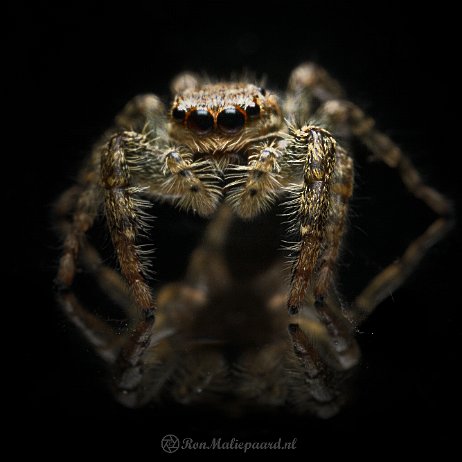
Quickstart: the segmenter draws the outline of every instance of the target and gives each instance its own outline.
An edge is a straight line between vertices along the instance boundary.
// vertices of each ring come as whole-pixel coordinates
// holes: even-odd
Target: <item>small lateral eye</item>
[[[260,106],[256,103],[250,103],[246,108],[246,112],[249,117],[255,117],[259,116],[260,112]]]
[[[172,111],[172,117],[179,122],[183,122],[185,118],[186,114],[186,111],[182,109],[178,109],[176,106]]]
[[[259,91],[262,96],[266,96],[266,89],[262,87],[259,87],[258,89]]]
[[[187,122],[188,127],[194,131],[199,134],[204,134],[210,132],[214,125],[214,119],[212,115],[205,109],[197,109],[192,111],[189,115]]]
[[[239,131],[243,127],[245,123],[245,115],[234,107],[229,107],[222,110],[219,114],[217,118],[217,124],[221,130],[227,133],[235,133]]]

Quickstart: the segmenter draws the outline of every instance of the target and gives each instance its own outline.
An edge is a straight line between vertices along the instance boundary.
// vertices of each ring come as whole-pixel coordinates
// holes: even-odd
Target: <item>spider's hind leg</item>
[[[82,306],[71,290],[77,269],[78,257],[81,249],[88,245],[85,241],[85,234],[94,221],[97,212],[98,196],[91,170],[84,170],[82,177],[84,185],[71,188],[63,193],[55,205],[54,212],[57,227],[64,237],[63,251],[59,263],[58,271],[55,280],[57,291],[57,299],[65,314],[92,346],[100,357],[110,363],[114,362],[120,348],[120,340],[108,325]]]
[[[390,138],[376,129],[372,118],[366,116],[361,109],[348,101],[338,100],[330,100],[320,107],[317,114],[319,119],[324,121],[335,132],[357,137],[370,149],[374,157],[382,161],[388,166],[396,170],[405,186],[414,196],[422,201],[438,216],[428,228],[407,247],[402,256],[374,277],[366,287],[356,298],[353,304],[351,312],[357,324],[367,318],[374,309],[380,303],[402,284],[415,269],[430,248],[441,239],[452,228],[454,211],[451,203],[437,191],[425,184],[421,176],[410,160]]]
[[[451,203],[437,191],[425,184],[416,168],[389,137],[377,130],[373,119],[365,115],[362,110],[350,102],[342,99],[344,95],[340,85],[321,67],[312,63],[304,63],[293,70],[289,80],[286,105],[286,112],[295,116],[295,120],[311,117],[315,108],[320,105],[314,115],[315,119],[326,126],[335,135],[347,139],[355,136],[367,146],[375,157],[397,171],[408,190],[417,198],[422,201],[439,216],[405,251],[400,259],[390,265],[377,275],[357,297],[348,313],[349,318],[357,325],[370,315],[377,305],[402,284],[413,271],[430,248],[441,239],[453,226],[454,211]]]
[[[331,99],[337,99],[343,97],[343,90],[339,83],[329,75],[325,69],[315,63],[307,62],[296,67],[292,72],[289,79],[284,107],[285,113],[294,117],[296,122],[301,124],[310,119],[313,113],[320,104]]]

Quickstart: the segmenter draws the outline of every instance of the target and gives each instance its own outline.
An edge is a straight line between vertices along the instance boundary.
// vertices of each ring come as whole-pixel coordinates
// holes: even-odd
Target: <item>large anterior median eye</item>
[[[213,117],[207,110],[203,109],[196,109],[191,112],[188,117],[187,122],[188,128],[193,130],[199,134],[203,134],[208,133],[212,129],[214,125],[214,121]]]
[[[217,118],[217,124],[221,130],[227,133],[235,133],[239,131],[243,127],[245,123],[245,115],[234,107],[229,107],[222,110],[219,114]]]

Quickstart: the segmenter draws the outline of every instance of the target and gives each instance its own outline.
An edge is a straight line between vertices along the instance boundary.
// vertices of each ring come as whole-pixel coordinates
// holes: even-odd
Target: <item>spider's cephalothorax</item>
[[[282,123],[282,115],[275,95],[268,92],[264,89],[248,83],[224,83],[199,85],[192,77],[185,88],[178,88],[179,92],[175,97],[171,110],[171,120],[168,127],[168,131],[171,139],[180,142],[196,153],[214,153],[219,156],[228,153],[244,153],[261,137],[279,129]]]
[[[418,172],[392,141],[374,128],[373,121],[351,103],[342,99],[341,87],[321,67],[305,63],[292,72],[286,94],[278,100],[275,94],[249,82],[206,82],[191,74],[182,74],[173,81],[173,103],[167,109],[155,95],[136,96],[116,118],[116,124],[95,147],[76,184],[62,195],[54,208],[65,242],[57,276],[58,298],[65,312],[111,368],[117,398],[128,406],[139,406],[159,398],[208,405],[282,407],[326,417],[336,413],[347,398],[346,387],[360,357],[354,334],[357,327],[388,294],[403,282],[431,245],[440,239],[450,225],[451,207],[441,194],[424,184]],[[408,189],[439,216],[432,225],[408,247],[404,255],[379,273],[351,303],[340,302],[334,277],[353,185],[353,161],[345,145],[355,136],[379,159],[398,171]],[[149,223],[148,204],[169,203],[186,219],[195,213],[209,220],[201,241],[189,257],[178,282],[162,283],[161,271],[156,272],[156,284],[145,274],[154,257],[140,244],[149,239],[147,223],[155,233],[157,221]],[[120,336],[81,302],[73,290],[78,266],[83,266],[113,303],[126,313],[129,328]],[[88,235],[99,214],[105,218],[120,271],[107,267]],[[287,234],[293,243],[286,256],[278,250],[280,222],[288,223]],[[171,245],[174,250],[177,243],[172,236]]]

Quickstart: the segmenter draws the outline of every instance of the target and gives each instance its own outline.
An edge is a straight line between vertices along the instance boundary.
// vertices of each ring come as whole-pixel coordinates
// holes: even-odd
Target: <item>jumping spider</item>
[[[286,94],[279,100],[275,93],[248,82],[210,82],[188,73],[179,76],[172,82],[173,102],[168,111],[154,94],[134,97],[116,118],[115,126],[97,143],[76,184],[61,196],[54,210],[65,242],[57,276],[58,298],[65,312],[102,358],[113,367],[115,397],[126,406],[136,407],[162,397],[185,403],[203,403],[245,406],[289,407],[323,417],[334,415],[345,401],[345,388],[360,356],[354,334],[359,323],[412,272],[427,250],[444,235],[450,224],[451,206],[438,192],[425,185],[416,169],[391,140],[374,128],[374,122],[357,107],[342,98],[342,88],[321,68],[313,64],[302,64],[291,73]],[[380,272],[349,305],[341,301],[335,288],[334,275],[353,186],[353,160],[346,148],[354,137],[362,141],[375,157],[397,171],[408,190],[439,216],[430,227],[407,248],[402,257]],[[200,243],[191,254],[182,281],[154,285],[146,275],[152,255],[142,249],[140,235],[156,234],[155,220],[149,224],[148,204],[161,201],[176,206],[182,216],[198,215],[209,219]],[[92,274],[101,288],[128,315],[128,329],[119,336],[92,311],[84,307],[72,290],[79,265]],[[230,252],[225,249],[246,239],[246,232],[259,216],[271,216],[288,223],[286,240],[291,240],[289,266],[284,252],[275,251],[266,256],[264,269],[239,243]],[[107,266],[87,235],[98,216],[104,216],[121,271]],[[259,226],[246,249],[262,247],[272,227]],[[231,230],[240,222],[240,234]]]

